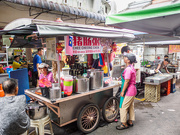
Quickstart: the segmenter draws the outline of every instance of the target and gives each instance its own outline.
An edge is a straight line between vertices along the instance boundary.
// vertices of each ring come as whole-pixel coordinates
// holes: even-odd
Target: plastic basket
[[[161,85],[153,85],[145,84],[145,100],[147,101],[154,102],[158,102],[160,99],[160,89]]]
[[[171,80],[168,81],[161,84],[161,87],[166,87],[167,91],[165,94],[161,94],[161,95],[166,96],[170,94],[171,90]]]

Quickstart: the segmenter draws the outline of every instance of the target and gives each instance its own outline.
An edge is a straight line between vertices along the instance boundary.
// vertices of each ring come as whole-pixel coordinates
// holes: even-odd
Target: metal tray
[[[146,77],[145,80],[145,82],[157,84],[164,82],[166,79],[166,77],[162,76],[149,76],[151,77]]]
[[[145,78],[145,83],[147,83],[158,84],[163,83],[173,78],[173,75],[171,74],[156,74],[156,75]]]

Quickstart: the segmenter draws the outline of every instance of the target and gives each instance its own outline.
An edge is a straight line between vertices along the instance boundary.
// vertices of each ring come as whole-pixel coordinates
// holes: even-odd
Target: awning
[[[22,37],[30,35],[35,34],[39,37],[50,37],[61,36],[70,35],[75,36],[92,37],[105,38],[109,38],[113,40],[114,42],[118,42],[122,43],[123,42],[127,42],[131,41],[136,37],[132,34],[119,29],[104,27],[87,25],[79,24],[67,23],[42,20],[32,19],[26,18],[22,18],[20,19],[14,20],[14,21],[5,26],[4,30],[0,30],[0,34],[9,35],[21,36]],[[25,42],[28,47],[31,43],[32,42],[24,41],[23,43]],[[15,40],[19,41],[23,38],[18,38]],[[22,46],[21,43],[19,47]]]
[[[123,28],[140,31],[149,33],[154,34],[164,35],[169,36],[180,36],[180,2],[178,1],[174,2],[169,2],[158,4],[151,5],[146,7],[142,7],[140,10],[139,7],[137,11],[137,9],[129,10],[116,14],[108,16],[107,16],[106,20],[106,24],[112,26],[118,27],[119,28]]]
[[[80,9],[57,3],[53,3],[51,0],[50,2],[46,0],[3,0],[5,1],[14,3],[19,4],[20,4],[33,7],[41,8],[53,11],[58,11],[71,14],[79,16],[83,16],[89,18],[95,19],[101,21],[101,22],[105,22],[106,16],[98,13],[88,12],[90,11],[85,11],[84,9]]]
[[[179,45],[180,44],[180,40],[168,40],[170,41],[166,40],[168,41],[160,41],[146,42],[141,42],[131,43],[128,45],[143,45],[143,44],[151,46],[158,46],[171,45]]]
[[[166,43],[173,44],[170,42],[176,42],[180,41],[180,39],[177,37],[164,36],[152,34],[142,34],[138,35],[135,35],[135,38],[130,42],[133,44],[139,44],[137,43],[141,44],[145,44],[145,45],[150,42],[153,42],[154,44],[157,43],[157,45],[160,44],[164,44],[164,43],[168,44]]]
[[[50,37],[55,36],[62,36],[69,35],[78,36],[95,37],[106,38],[110,38],[117,42],[126,42],[131,41],[133,40],[135,36],[133,34],[126,32],[125,32],[122,30],[111,28],[97,26],[93,26],[80,24],[66,23],[62,23],[51,21],[41,20],[25,18],[21,18],[23,19],[18,19],[8,24],[4,29],[5,30],[0,30],[0,34],[1,33],[8,35],[23,35],[21,36],[30,35],[36,33],[39,37],[48,36]]]

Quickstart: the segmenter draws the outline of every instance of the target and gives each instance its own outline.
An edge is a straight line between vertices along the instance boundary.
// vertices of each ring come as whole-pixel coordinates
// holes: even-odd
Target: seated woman
[[[41,73],[39,77],[39,81],[40,80],[44,78],[47,78],[49,82],[50,81],[52,83],[54,83],[55,82],[53,78],[53,73],[49,71],[48,70],[49,65],[45,63],[41,63],[38,67],[40,69],[40,73]]]

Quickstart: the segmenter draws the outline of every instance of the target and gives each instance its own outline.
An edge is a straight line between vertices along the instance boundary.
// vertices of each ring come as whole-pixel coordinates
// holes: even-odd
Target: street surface
[[[119,122],[115,122],[111,123],[108,124],[102,121],[100,123],[100,127],[99,127],[94,131],[93,132],[88,134],[89,135],[143,135],[180,135],[180,89],[176,88],[177,91],[175,93],[171,93],[167,96],[161,96],[161,100],[159,102],[155,103],[148,102],[144,101],[144,102],[137,100],[135,100],[135,108],[136,120],[133,127],[124,130],[118,131],[120,130],[116,130],[116,126],[120,123]],[[79,131],[76,125],[76,122],[73,123],[64,127],[60,128],[53,124],[53,128],[55,135],[83,135],[83,133]],[[143,95],[140,95],[139,98],[143,98]]]

